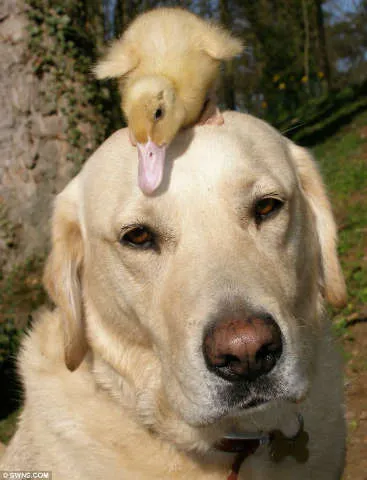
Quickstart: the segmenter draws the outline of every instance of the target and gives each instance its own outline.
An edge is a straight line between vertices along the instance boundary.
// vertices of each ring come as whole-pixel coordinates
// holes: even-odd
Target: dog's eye
[[[258,224],[259,223],[271,216],[283,206],[283,202],[277,198],[271,197],[266,197],[259,200],[255,203],[255,218]]]
[[[163,118],[163,113],[164,113],[162,108],[158,108],[155,112],[154,117],[155,120],[159,120],[162,116]]]
[[[154,247],[155,243],[155,236],[147,227],[143,226],[137,226],[130,228],[127,232],[123,234],[120,240],[120,244],[125,244],[136,248],[147,249]]]

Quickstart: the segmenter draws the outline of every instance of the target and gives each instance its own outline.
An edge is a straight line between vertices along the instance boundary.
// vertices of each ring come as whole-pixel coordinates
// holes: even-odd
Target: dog
[[[281,135],[264,121],[237,112],[225,112],[223,126],[203,125],[179,133],[168,151],[168,166],[162,184],[152,197],[145,196],[136,185],[135,151],[126,128],[115,133],[92,155],[81,171],[57,197],[52,222],[52,249],[45,268],[44,283],[56,306],[53,311],[44,310],[25,339],[19,358],[19,368],[25,387],[25,402],[17,430],[2,460],[0,470],[50,470],[54,479],[123,479],[272,480],[339,479],[343,470],[345,438],[341,366],[324,311],[325,301],[337,307],[345,304],[345,286],[336,251],[336,227],[320,175],[310,154]],[[239,452],[237,438],[246,446]],[[283,435],[283,443],[273,440]]]

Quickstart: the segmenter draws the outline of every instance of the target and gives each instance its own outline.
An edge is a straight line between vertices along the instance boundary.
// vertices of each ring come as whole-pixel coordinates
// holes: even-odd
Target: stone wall
[[[72,16],[43,3],[43,7],[38,12],[40,20],[33,27],[31,14],[35,7],[28,5],[22,0],[2,0],[0,4],[0,221],[0,268],[5,272],[34,255],[45,255],[49,230],[49,217],[54,195],[62,189],[106,134],[106,124],[102,114],[95,109],[84,93],[82,85],[91,83],[90,74],[75,76],[75,49],[70,48],[70,59],[67,51],[58,46],[56,37],[48,36],[51,26],[59,19],[59,23],[72,22]],[[39,53],[30,47],[30,40],[38,35]],[[53,57],[43,63],[46,55]],[[56,23],[56,32],[61,31]],[[45,15],[50,11],[49,20]],[[58,50],[61,58],[56,58]],[[104,97],[109,97],[105,90]]]
[[[10,0],[3,0],[0,9],[0,89],[0,230],[0,266],[7,268],[44,248],[46,243],[50,206],[53,194],[67,182],[71,174],[71,167],[66,158],[68,149],[65,133],[68,121],[59,113],[56,103],[44,101],[48,87],[46,78],[41,81],[33,74],[32,61],[28,46],[28,42],[26,6],[20,1]]]

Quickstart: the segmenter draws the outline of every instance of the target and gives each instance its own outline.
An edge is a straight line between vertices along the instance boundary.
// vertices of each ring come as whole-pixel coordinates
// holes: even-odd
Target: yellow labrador
[[[227,112],[224,126],[200,126],[180,134],[170,148],[165,180],[155,196],[145,197],[137,186],[137,150],[129,142],[127,130],[118,131],[99,148],[76,177],[57,198],[53,221],[52,249],[45,271],[45,284],[57,307],[53,312],[43,312],[24,343],[19,363],[26,390],[24,409],[17,432],[3,458],[1,470],[52,470],[54,480],[157,479],[338,480],[343,468],[345,440],[341,370],[323,310],[324,299],[337,306],[345,302],[345,287],[336,253],[336,229],[321,178],[309,153],[286,139],[262,121],[247,115]]]

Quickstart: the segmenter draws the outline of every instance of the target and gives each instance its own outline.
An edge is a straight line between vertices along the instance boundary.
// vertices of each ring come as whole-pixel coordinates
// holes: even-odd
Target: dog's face
[[[125,402],[132,404],[141,420],[168,435],[170,429],[175,429],[175,440],[178,444],[182,426],[205,436],[206,429],[221,427],[221,435],[237,419],[265,411],[275,405],[299,401],[306,395],[313,375],[313,364],[317,354],[317,337],[322,329],[320,317],[321,294],[335,305],[344,302],[345,290],[335,251],[335,229],[329,205],[316,169],[307,153],[289,142],[264,123],[251,117],[233,113],[225,115],[224,127],[197,127],[193,139],[190,132],[180,134],[170,149],[169,167],[162,190],[155,197],[147,197],[137,187],[137,150],[130,146],[126,131],[115,134],[93,156],[79,175],[58,198],[54,220],[53,250],[46,271],[46,284],[57,305],[64,310],[66,358],[68,368],[77,368],[88,346],[106,367],[95,371],[106,374],[105,385]]]

